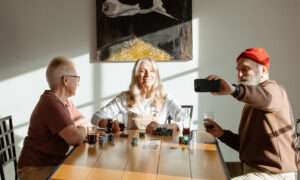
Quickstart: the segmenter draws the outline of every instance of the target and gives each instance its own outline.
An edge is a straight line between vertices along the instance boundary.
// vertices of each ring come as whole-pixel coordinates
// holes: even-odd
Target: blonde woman
[[[103,127],[106,123],[106,118],[113,118],[120,114],[122,114],[124,121],[127,121],[127,129],[131,130],[138,129],[145,129],[147,133],[154,129],[158,126],[163,124],[167,124],[167,117],[171,116],[172,120],[172,124],[168,124],[168,128],[175,130],[182,130],[182,120],[189,118],[185,113],[179,104],[177,104],[173,98],[163,90],[163,88],[156,62],[150,58],[147,57],[137,60],[132,71],[132,76],[130,85],[128,91],[122,93],[116,97],[109,103],[94,114],[91,121],[94,124]]]

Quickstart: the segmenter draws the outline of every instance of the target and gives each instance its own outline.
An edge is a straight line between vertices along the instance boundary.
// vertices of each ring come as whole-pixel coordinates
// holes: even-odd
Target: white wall
[[[0,117],[12,115],[15,128],[18,156],[22,145],[23,140],[27,133],[28,124],[31,113],[44,89],[48,89],[45,77],[45,69],[51,58],[58,55],[72,58],[77,65],[81,80],[76,97],[71,98],[86,117],[90,119],[93,113],[117,94],[128,88],[133,63],[106,63],[90,64],[88,59],[94,59],[96,53],[95,0],[53,0],[49,1],[33,0],[22,1],[18,0],[0,0]],[[159,66],[165,89],[176,98],[180,104],[192,104],[195,106],[194,121],[196,126],[201,118],[198,114],[205,111],[214,111],[216,121],[225,128],[237,131],[240,116],[243,104],[236,101],[230,96],[222,97],[215,97],[208,94],[198,94],[193,91],[193,80],[214,73],[222,76],[232,82],[236,82],[235,59],[240,52],[249,47],[258,46],[266,48],[271,57],[271,78],[279,81],[285,86],[289,95],[295,118],[300,116],[299,108],[300,104],[300,87],[298,78],[300,63],[298,56],[300,49],[300,20],[300,1],[296,0],[254,0],[250,1],[240,0],[228,0],[224,1],[210,0],[193,0],[193,36],[194,60],[185,62],[171,62],[159,63]],[[221,143],[221,149],[226,160],[238,160],[238,154]],[[198,129],[203,129],[201,122]]]

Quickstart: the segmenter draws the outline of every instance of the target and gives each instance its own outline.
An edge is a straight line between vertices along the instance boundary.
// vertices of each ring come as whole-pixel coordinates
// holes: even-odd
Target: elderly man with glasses
[[[21,180],[33,179],[38,180],[47,178],[59,163],[63,161],[70,146],[81,143],[86,138],[86,128],[89,124],[88,120],[84,118],[74,105],[68,98],[76,94],[76,89],[79,84],[80,76],[78,76],[75,66],[70,60],[64,57],[55,57],[47,67],[46,76],[50,89],[45,91],[40,98],[31,116],[27,137],[25,138],[23,147],[18,162],[18,175]]]

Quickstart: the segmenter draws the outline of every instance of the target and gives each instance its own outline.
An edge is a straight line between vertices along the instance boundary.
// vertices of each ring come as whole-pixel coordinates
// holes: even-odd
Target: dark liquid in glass
[[[119,123],[119,125],[120,131],[124,131],[125,127],[125,124],[123,123]]]
[[[107,128],[112,128],[113,120],[112,119],[108,119],[107,124]]]
[[[183,133],[182,131],[183,136],[186,136],[190,134],[190,128],[183,128]]]
[[[91,145],[96,143],[96,134],[88,134],[88,143]]]
[[[211,130],[214,128],[214,125],[205,125],[206,129]]]

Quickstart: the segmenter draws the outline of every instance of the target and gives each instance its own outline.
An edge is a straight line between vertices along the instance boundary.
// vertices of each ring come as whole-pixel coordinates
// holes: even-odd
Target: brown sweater
[[[253,167],[273,173],[282,173],[298,171],[300,163],[299,156],[296,146],[296,138],[294,122],[292,112],[286,91],[280,84],[274,81],[268,80],[256,86],[246,85],[240,85],[240,92],[236,98],[240,101],[246,103],[241,116],[238,134],[235,134],[227,130],[224,131],[224,135],[219,139],[223,142],[239,152],[240,160]]]

